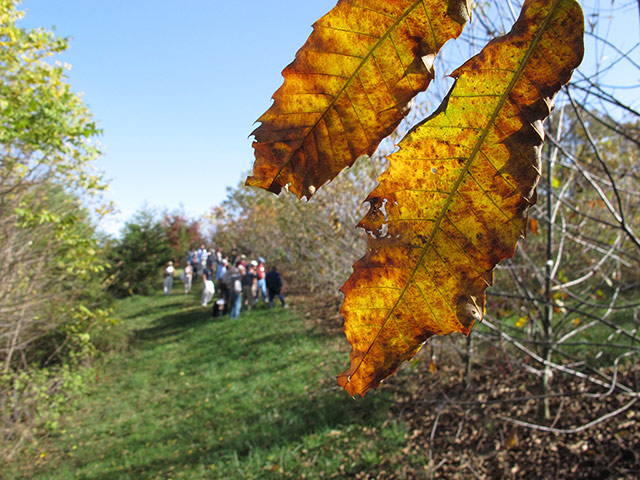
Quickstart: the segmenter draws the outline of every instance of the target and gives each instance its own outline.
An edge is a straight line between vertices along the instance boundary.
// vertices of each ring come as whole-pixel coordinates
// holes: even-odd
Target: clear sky
[[[105,154],[98,164],[112,182],[109,197],[119,205],[120,212],[102,229],[115,234],[125,221],[144,205],[152,208],[183,209],[190,217],[200,216],[225,199],[227,186],[236,186],[252,168],[253,158],[250,135],[255,121],[271,104],[271,95],[282,83],[281,70],[291,61],[310,33],[312,23],[332,8],[337,0],[247,0],[240,2],[216,0],[24,0],[19,9],[27,11],[21,26],[54,28],[58,35],[71,37],[70,49],[58,59],[73,65],[67,75],[74,91],[84,92],[84,99],[104,132],[100,140]],[[638,42],[638,14],[636,1],[616,2],[625,15],[618,16],[623,24],[598,23],[625,52]],[[592,66],[606,57],[606,52],[591,50],[588,43],[585,61]],[[639,107],[637,88],[628,92],[635,107]],[[583,1],[587,15],[590,4],[599,5],[602,0]],[[637,86],[640,81],[636,76],[625,80]],[[637,48],[629,54],[640,61]],[[608,0],[601,7],[610,7]]]
[[[73,65],[68,75],[73,91],[84,92],[84,99],[104,132],[100,138],[105,154],[98,164],[112,182],[109,197],[119,205],[121,213],[103,228],[114,234],[129,217],[144,205],[172,210],[182,207],[190,216],[200,216],[224,199],[227,186],[236,186],[253,165],[253,152],[250,136],[256,119],[271,105],[271,95],[282,83],[281,70],[291,61],[310,33],[312,23],[335,5],[335,0],[292,1],[276,0],[247,0],[240,2],[213,0],[26,0],[18,7],[26,12],[22,26],[54,28],[58,36],[71,36],[70,49],[58,59]]]

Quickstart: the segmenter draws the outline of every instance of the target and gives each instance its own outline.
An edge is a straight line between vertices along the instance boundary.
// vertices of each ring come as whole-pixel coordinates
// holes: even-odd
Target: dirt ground
[[[549,387],[554,396],[548,398],[550,418],[538,423],[539,402],[536,379],[522,369],[504,367],[498,363],[473,364],[469,385],[465,387],[464,368],[456,353],[447,359],[440,358],[438,364],[429,360],[428,355],[423,352],[413,368],[404,369],[404,373],[390,378],[382,387],[396,392],[390,416],[403,418],[410,427],[410,434],[402,454],[411,456],[424,455],[429,459],[428,468],[418,471],[411,467],[384,478],[405,479],[640,479],[640,399],[614,391],[605,396],[606,390],[572,377],[555,374]],[[298,306],[326,330],[341,334],[341,319],[334,306],[308,302],[297,297]],[[637,393],[640,380],[640,366],[630,363],[619,371],[618,382],[631,386]],[[545,431],[517,424],[512,421],[541,425],[552,431]],[[379,478],[365,474],[358,478]],[[596,423],[587,429],[583,427],[591,422]]]
[[[600,398],[586,397],[582,395],[557,396],[550,399],[551,419],[541,424],[556,430],[551,432],[511,423],[507,418],[537,424],[538,400],[524,400],[536,394],[525,387],[532,382],[525,374],[512,373],[508,377],[490,368],[475,368],[471,388],[465,390],[459,371],[452,366],[435,372],[417,373],[404,381],[403,389],[411,393],[399,394],[399,403],[392,408],[394,414],[402,416],[410,424],[412,433],[406,448],[408,454],[427,451],[431,469],[429,477],[451,479],[640,479],[640,401],[630,404],[634,399],[619,393]],[[554,392],[574,392],[587,390],[587,385],[567,378],[555,378],[552,386]],[[614,416],[587,429],[569,433],[625,406],[629,407]],[[633,384],[638,370],[623,373],[621,383]],[[406,472],[406,478],[426,478],[418,472]]]

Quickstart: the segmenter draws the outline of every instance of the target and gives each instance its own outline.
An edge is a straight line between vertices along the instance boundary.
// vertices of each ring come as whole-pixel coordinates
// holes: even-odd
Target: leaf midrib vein
[[[351,75],[349,76],[344,85],[336,95],[323,114],[319,117],[314,125],[307,134],[303,137],[295,150],[291,152],[286,162],[280,168],[273,179],[267,190],[270,190],[274,185],[284,169],[290,164],[295,153],[306,140],[310,134],[322,120],[332,108],[334,108],[338,100],[351,84],[376,50],[377,50],[396,28],[418,5],[423,3],[423,0],[416,0],[410,7],[406,9],[386,31],[379,38]],[[427,11],[427,17],[430,23],[430,18]]]
[[[390,318],[398,307],[421,265],[439,229],[440,224],[448,211],[455,195],[460,187],[483,144],[491,130],[492,126],[500,113],[511,92],[522,76],[529,61],[537,49],[542,37],[547,30],[558,9],[559,5],[563,0],[555,0],[544,20],[537,31],[520,63],[519,67],[502,95],[491,116],[476,143],[456,182],[436,221],[429,238],[423,247],[423,251],[419,259],[396,302],[389,314],[365,353],[361,358],[357,367],[351,372],[350,377],[354,376],[378,339],[381,332]],[[436,285],[436,289],[440,293]]]

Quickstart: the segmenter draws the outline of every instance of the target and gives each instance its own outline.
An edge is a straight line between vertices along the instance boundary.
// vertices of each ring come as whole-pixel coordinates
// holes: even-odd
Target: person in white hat
[[[163,289],[165,295],[169,295],[171,291],[173,283],[173,277],[174,271],[173,262],[169,261],[164,271],[164,276]]]

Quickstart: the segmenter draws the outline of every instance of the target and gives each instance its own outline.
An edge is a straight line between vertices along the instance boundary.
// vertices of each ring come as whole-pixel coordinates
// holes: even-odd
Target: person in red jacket
[[[268,302],[267,295],[267,290],[265,278],[266,276],[266,268],[264,262],[264,258],[260,257],[258,258],[257,273],[257,288],[256,301],[258,301],[261,294],[265,304]]]

